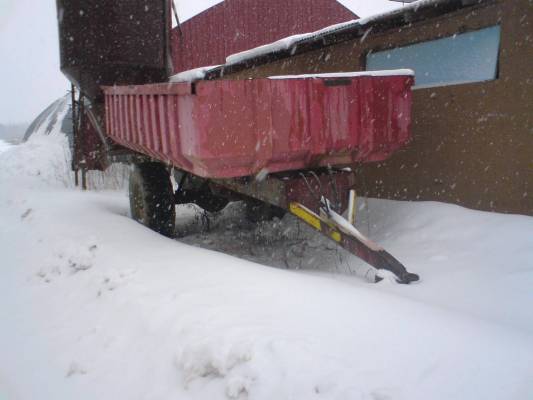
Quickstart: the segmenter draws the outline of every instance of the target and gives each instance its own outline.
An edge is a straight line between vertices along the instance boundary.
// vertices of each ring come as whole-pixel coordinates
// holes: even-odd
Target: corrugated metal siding
[[[176,29],[173,30],[171,40],[174,71],[178,72],[202,66],[215,65],[224,63],[226,56],[278,40],[291,35],[314,31],[330,25],[356,18],[358,17],[335,0],[226,0],[180,25],[181,33]]]

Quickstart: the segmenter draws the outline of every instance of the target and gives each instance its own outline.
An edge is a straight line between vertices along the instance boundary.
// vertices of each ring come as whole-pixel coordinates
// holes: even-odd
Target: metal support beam
[[[81,169],[82,186],[82,190],[86,191],[87,189],[87,183],[86,174],[87,170],[84,168]]]
[[[370,265],[378,270],[387,270],[393,273],[396,277],[398,282],[404,284],[408,284],[419,280],[419,276],[409,272],[406,269],[400,262],[384,249],[380,246],[364,236],[339,215],[329,210],[323,209],[320,216],[304,206],[296,202],[291,202],[289,206],[289,211],[298,218],[351,253],[355,255]],[[376,281],[382,280],[376,274]]]

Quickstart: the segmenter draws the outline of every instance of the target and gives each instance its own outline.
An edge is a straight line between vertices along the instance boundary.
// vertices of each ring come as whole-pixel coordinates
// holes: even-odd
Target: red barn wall
[[[173,65],[174,73],[198,67],[204,66],[224,64],[226,56],[272,42],[291,35],[314,31],[330,25],[357,18],[356,15],[335,0],[226,0],[181,24],[181,33],[176,27],[172,32],[171,40]]]

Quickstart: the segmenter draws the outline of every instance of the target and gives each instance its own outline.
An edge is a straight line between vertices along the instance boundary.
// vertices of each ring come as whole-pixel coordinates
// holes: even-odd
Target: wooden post
[[[85,168],[84,168],[83,167],[81,171],[82,177],[82,190],[87,190],[86,170]]]

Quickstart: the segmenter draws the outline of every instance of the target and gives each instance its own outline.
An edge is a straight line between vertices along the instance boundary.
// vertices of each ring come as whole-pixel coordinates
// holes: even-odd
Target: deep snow
[[[8,150],[12,145],[0,139],[0,153],[1,153]]]
[[[236,202],[218,216],[212,216],[208,233],[193,207],[179,206],[180,238],[174,241],[157,235],[129,219],[125,192],[82,192],[72,187],[68,166],[68,143],[57,131],[48,136],[35,135],[26,143],[0,153],[0,291],[3,300],[0,310],[0,398],[15,399],[503,399],[532,399],[533,395],[533,217],[478,212],[447,204],[362,200],[359,205],[358,228],[379,242],[422,277],[421,283],[404,287],[387,281],[372,285],[361,277],[367,270],[363,263],[317,238],[289,217],[256,228],[239,219],[240,207]],[[200,248],[222,249],[241,258]]]

